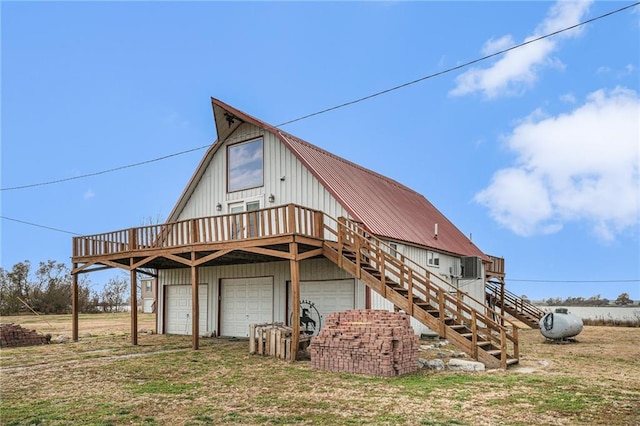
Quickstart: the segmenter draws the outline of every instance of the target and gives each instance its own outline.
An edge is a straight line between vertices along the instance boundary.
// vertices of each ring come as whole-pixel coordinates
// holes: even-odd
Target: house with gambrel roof
[[[432,329],[474,357],[492,366],[507,366],[518,361],[517,329],[500,312],[485,304],[485,282],[488,277],[504,278],[504,260],[485,254],[422,195],[396,181],[326,151],[212,97],[213,114],[218,138],[205,154],[169,216],[166,223],[74,238],[74,275],[106,267],[119,267],[134,272],[145,271],[157,278],[157,332],[192,335],[193,347],[197,349],[199,335],[247,337],[251,323],[281,322],[292,326],[295,336],[318,333],[327,314],[350,309],[397,309],[411,314],[416,332]]]

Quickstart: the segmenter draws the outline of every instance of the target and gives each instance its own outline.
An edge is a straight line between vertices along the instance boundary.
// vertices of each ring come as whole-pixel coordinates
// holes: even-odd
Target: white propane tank
[[[545,314],[539,322],[539,327],[543,336],[549,339],[562,339],[574,337],[582,331],[583,327],[583,322],[581,318],[574,314],[568,312],[568,308],[557,308],[554,312]]]

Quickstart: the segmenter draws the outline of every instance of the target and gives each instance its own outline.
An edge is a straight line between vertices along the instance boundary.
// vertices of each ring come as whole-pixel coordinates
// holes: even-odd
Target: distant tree
[[[550,298],[546,300],[546,304],[549,306],[558,306],[563,304],[563,300],[559,297],[555,297],[557,298]]]
[[[65,264],[50,260],[46,262],[40,262],[35,276],[35,280],[31,284],[31,292],[29,300],[32,309],[40,313],[48,314],[69,312],[71,310],[72,292],[71,275],[68,268]]]
[[[609,304],[609,300],[605,298],[602,298],[600,294],[596,294],[598,295],[593,296],[588,299],[587,299],[585,303],[589,306],[605,306]]]
[[[10,272],[0,268],[0,314],[7,315],[33,311],[44,314],[67,313],[71,311],[72,277],[69,268],[64,264],[51,260],[40,262],[37,270],[32,274],[30,261],[26,261],[15,264]],[[81,278],[78,283],[79,291],[79,309],[82,313],[94,310],[97,303],[97,297],[90,291],[88,278]]]
[[[623,306],[627,305],[632,304],[632,301],[628,293],[624,292],[619,295],[614,302],[616,305]]]
[[[15,314],[27,309],[20,300],[26,298],[28,293],[30,268],[31,268],[30,261],[25,261],[14,264],[12,270],[8,271],[0,267],[0,314],[3,315]]]
[[[123,277],[117,277],[109,279],[102,292],[101,297],[103,308],[105,312],[118,312],[123,305],[125,304],[129,290],[129,283]]]

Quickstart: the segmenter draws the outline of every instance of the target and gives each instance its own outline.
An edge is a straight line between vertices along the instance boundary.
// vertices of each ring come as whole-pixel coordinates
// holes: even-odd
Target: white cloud
[[[626,75],[630,75],[638,68],[632,64],[629,64],[624,67],[625,73]]]
[[[449,93],[454,96],[459,96],[481,91],[486,97],[491,98],[500,96],[520,94],[535,83],[540,69],[546,66],[563,67],[562,63],[550,55],[556,50],[558,39],[576,37],[582,32],[582,26],[549,38],[543,39],[516,49],[507,52],[489,68],[473,68],[457,77],[457,86]],[[528,41],[549,33],[578,24],[587,11],[593,0],[573,2],[560,0],[551,8],[546,17],[525,41]],[[485,43],[482,50],[485,55],[490,54],[515,44],[510,35],[506,35],[496,40],[492,39]]]
[[[577,101],[575,97],[572,93],[568,93],[560,96],[560,100],[565,103],[568,103],[573,104]]]
[[[89,189],[83,194],[83,198],[86,200],[90,199],[94,197],[95,197],[95,193],[90,189]]]
[[[482,49],[483,55],[490,55],[497,52],[504,50],[516,44],[513,39],[511,35],[506,35],[502,37],[497,39],[492,38],[485,43]]]
[[[523,236],[556,232],[569,222],[586,222],[597,235],[606,241],[629,229],[637,229],[640,221],[640,98],[634,90],[617,88],[608,92],[600,90],[589,95],[584,104],[565,114],[543,117],[538,110],[520,123],[506,139],[507,147],[517,154],[516,165],[496,172],[489,186],[476,195],[475,200],[488,208],[492,217],[500,224]]]

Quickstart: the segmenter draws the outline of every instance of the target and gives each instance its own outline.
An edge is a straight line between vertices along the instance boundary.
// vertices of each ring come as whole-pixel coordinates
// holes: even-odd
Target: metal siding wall
[[[289,261],[239,265],[231,265],[215,267],[202,267],[199,271],[200,283],[208,285],[208,295],[209,329],[218,332],[218,284],[220,279],[227,278],[240,278],[273,276],[274,282],[274,321],[285,321],[286,282],[290,280],[290,266]],[[300,262],[300,279],[309,281],[318,280],[326,280],[354,278],[326,259],[310,259]],[[159,271],[159,294],[164,295],[164,286],[184,284],[190,284],[190,268],[167,270]],[[355,308],[360,309],[365,308],[365,296],[364,285],[356,279]],[[164,308],[164,299],[160,296],[158,306],[158,316],[159,320],[158,329],[162,334],[161,326]]]
[[[268,194],[274,194],[275,200],[274,205],[293,203],[320,210],[335,218],[348,215],[335,199],[306,168],[298,159],[276,136],[253,125],[245,123],[230,137],[225,140],[212,159],[202,177],[179,216],[179,220],[227,213],[227,204],[236,201],[260,199],[262,208],[273,206],[267,202]],[[264,174],[264,186],[231,193],[226,193],[226,159],[227,145],[263,136]],[[222,212],[217,212],[214,207],[220,202],[223,206]],[[286,178],[282,182],[281,177]]]
[[[300,263],[300,277],[301,281],[336,280],[341,279],[349,279],[353,278],[355,281],[355,298],[354,303],[355,309],[364,309],[366,305],[365,294],[365,284],[358,280],[339,268],[337,266],[327,259],[311,259]]]

